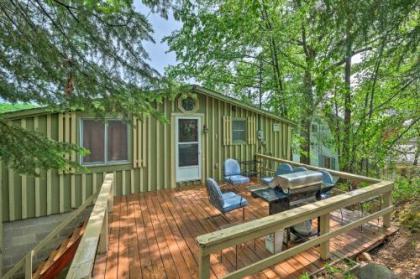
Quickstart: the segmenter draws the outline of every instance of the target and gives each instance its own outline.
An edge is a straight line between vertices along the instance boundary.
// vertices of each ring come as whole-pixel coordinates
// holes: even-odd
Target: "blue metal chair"
[[[271,177],[265,177],[261,178],[261,182],[266,185],[268,185],[273,181],[274,177],[279,175],[291,173],[293,172],[293,168],[290,164],[284,163],[283,163],[279,165],[275,173],[275,176]]]
[[[294,167],[293,170],[294,173],[298,172],[307,171],[308,169],[304,167]]]
[[[240,166],[237,160],[229,158],[229,159],[225,160],[224,165],[224,180],[229,183],[233,185],[237,185],[249,183],[250,181],[249,177],[248,177],[241,175],[241,171]]]
[[[207,178],[206,183],[206,187],[209,197],[209,202],[218,210],[219,210],[221,214],[225,214],[236,209],[243,208],[243,221],[245,218],[245,208],[248,204],[247,200],[240,195],[233,192],[222,193],[218,184],[213,178]]]
[[[331,191],[336,184],[338,179],[334,179],[332,175],[329,172],[321,170],[320,172],[322,173],[322,183],[323,185],[320,192],[321,199],[323,199],[327,198],[331,196]]]

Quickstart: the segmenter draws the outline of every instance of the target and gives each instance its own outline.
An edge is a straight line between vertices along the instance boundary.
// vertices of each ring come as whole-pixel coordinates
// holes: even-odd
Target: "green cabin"
[[[123,277],[141,272],[143,278],[190,277],[210,278],[211,273],[228,272],[233,270],[232,261],[219,259],[219,252],[238,245],[247,259],[241,259],[241,268],[226,275],[232,277],[253,274],[263,270],[288,279],[289,274],[321,267],[315,246],[319,246],[319,258],[323,260],[341,256],[344,250],[350,258],[360,252],[356,247],[372,248],[397,231],[391,224],[393,182],[385,181],[328,169],[330,173],[354,183],[365,183],[369,186],[329,198],[272,215],[267,217],[267,201],[250,199],[252,195],[247,184],[235,188],[242,196],[249,198],[249,214],[237,214],[228,218],[242,219],[240,226],[224,217],[212,222],[213,211],[206,200],[207,194],[202,186],[207,177],[223,180],[223,163],[228,157],[243,162],[258,162],[258,174],[266,174],[281,162],[317,171],[323,169],[290,161],[293,123],[270,113],[201,87],[191,86],[155,105],[167,120],[163,122],[150,116],[129,120],[112,116],[98,119],[92,115],[78,111],[55,112],[40,108],[17,111],[1,115],[15,125],[42,133],[55,140],[80,145],[92,152],[82,157],[75,152],[65,156],[86,166],[89,172],[80,172],[74,169],[41,171],[41,176],[20,175],[3,163],[0,167],[1,203],[0,208],[4,223],[0,221],[0,277],[3,269],[5,278],[23,277],[28,278],[53,278],[53,272],[61,272],[63,266],[70,265],[68,276],[72,278],[86,278],[98,275],[108,278]],[[267,253],[266,236],[314,217],[318,220],[320,236],[276,254]],[[379,196],[380,210],[355,219],[353,213],[346,206],[356,207],[366,200],[376,201]],[[214,271],[210,259],[212,252],[217,258],[218,269]],[[315,261],[306,261],[303,253],[312,248],[311,256]],[[143,195],[130,195],[135,193],[165,190]],[[254,240],[254,249],[242,244]],[[362,224],[374,220],[367,228],[359,229]],[[238,250],[230,249],[233,256],[238,257]],[[321,182],[316,182],[316,187],[322,187]],[[252,182],[251,186],[258,186],[258,182]]]
[[[165,100],[160,104],[156,104],[156,108],[169,120],[165,124],[152,117],[136,119],[129,123],[117,118],[107,118],[104,122],[82,112],[55,113],[41,108],[30,109],[9,113],[4,116],[14,123],[30,130],[35,130],[55,140],[76,144],[91,150],[90,154],[82,158],[77,154],[69,155],[71,159],[78,160],[91,171],[87,173],[78,173],[70,169],[61,173],[54,170],[42,171],[40,177],[20,175],[3,165],[0,169],[0,180],[2,187],[2,212],[3,222],[12,221],[66,212],[79,206],[85,199],[98,190],[106,172],[114,172],[116,176],[115,195],[125,195],[134,193],[181,187],[185,185],[202,185],[206,177],[213,177],[219,180],[223,179],[223,161],[228,158],[234,158],[240,161],[253,160],[256,152],[287,159],[291,159],[291,132],[293,123],[276,115],[245,104],[237,100],[198,86],[189,86],[187,90],[175,98]]]

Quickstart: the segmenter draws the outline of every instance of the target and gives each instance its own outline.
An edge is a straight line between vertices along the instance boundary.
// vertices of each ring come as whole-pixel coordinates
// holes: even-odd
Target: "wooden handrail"
[[[112,189],[114,181],[114,174],[106,174],[103,184],[96,200],[94,207],[90,216],[83,235],[78,246],[77,250],[68,272],[66,278],[73,279],[90,278],[97,252],[102,253],[106,252],[108,248],[108,215],[112,208],[112,202],[113,198]]]
[[[372,214],[371,214],[351,223],[345,225],[333,231],[323,234],[319,237],[314,238],[293,247],[280,253],[271,256],[261,261],[257,262],[233,272],[223,278],[241,278],[245,276],[256,272],[264,269],[279,262],[304,251],[308,249],[317,245],[325,243],[326,241],[361,225],[365,223],[375,219],[382,215],[387,214],[393,211],[393,206],[390,206]]]
[[[392,182],[382,182],[372,185],[326,199],[322,200],[285,211],[248,222],[236,225],[223,230],[219,230],[206,234],[198,236],[197,240],[205,255],[216,251],[269,234],[280,229],[298,224],[308,219],[317,217],[333,211],[373,197],[378,196],[391,191],[393,186]]]
[[[210,254],[223,249],[230,247],[273,233],[277,231],[297,224],[309,219],[320,217],[320,221],[321,235],[297,246],[251,264],[225,276],[224,278],[241,278],[244,276],[253,274],[310,248],[316,245],[320,245],[320,257],[326,260],[329,256],[329,239],[350,230],[379,216],[383,216],[383,224],[384,228],[390,227],[390,220],[393,209],[391,201],[391,194],[393,187],[393,182],[387,181],[381,181],[376,179],[307,165],[293,162],[264,155],[258,154],[256,155],[262,159],[272,160],[276,162],[282,162],[291,164],[297,166],[303,166],[313,170],[326,170],[342,178],[350,179],[367,182],[375,182],[372,185],[349,192],[335,196],[296,208],[285,211],[259,219],[220,230],[210,233],[198,236],[197,241],[199,245],[199,274],[202,279],[210,277]],[[345,225],[333,231],[330,231],[330,213],[338,209],[367,200],[380,196],[384,200],[381,210]]]

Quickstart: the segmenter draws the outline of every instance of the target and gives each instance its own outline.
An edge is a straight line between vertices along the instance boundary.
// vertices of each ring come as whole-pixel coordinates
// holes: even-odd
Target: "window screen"
[[[233,143],[245,143],[246,141],[246,120],[232,120],[232,137]]]
[[[331,169],[335,169],[335,158],[330,157],[321,155],[321,157],[323,161],[323,167]]]
[[[128,160],[127,139],[127,125],[123,121],[117,120],[108,121],[108,146],[107,151],[108,149],[108,156],[107,161],[124,161]]]
[[[83,120],[83,147],[89,150],[91,153],[83,158],[83,162],[90,163],[101,162],[105,162],[104,146],[105,122],[94,120]]]
[[[90,154],[82,158],[82,163],[91,164],[106,164],[118,161],[128,161],[128,131],[127,124],[120,120],[108,120],[106,121],[90,119],[82,119],[82,143],[83,147],[89,150]]]

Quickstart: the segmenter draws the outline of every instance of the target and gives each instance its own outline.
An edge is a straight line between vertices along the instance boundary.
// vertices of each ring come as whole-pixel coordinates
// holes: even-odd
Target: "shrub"
[[[417,198],[418,200],[420,193],[420,177],[414,177],[410,179],[400,176],[395,179],[394,187],[394,191],[392,193],[392,198],[394,202],[394,203],[398,204],[406,202]]]
[[[411,178],[411,179],[400,176],[395,180],[393,194],[392,192],[393,200],[394,204],[398,204],[409,201],[409,200],[418,199],[420,194],[420,179],[419,177],[415,177]]]
[[[405,209],[400,215],[400,220],[401,224],[413,233],[415,233],[420,232],[420,201],[416,200]]]

